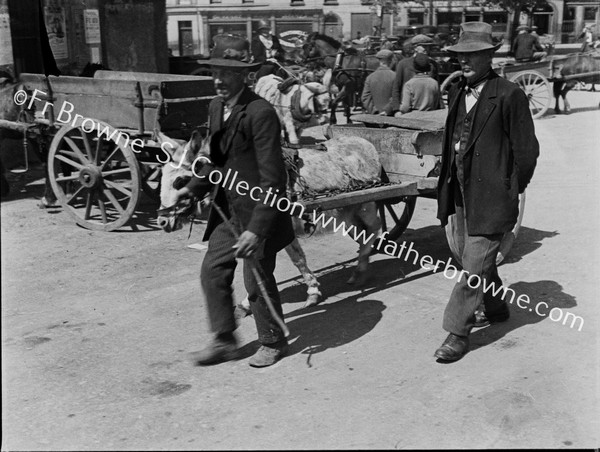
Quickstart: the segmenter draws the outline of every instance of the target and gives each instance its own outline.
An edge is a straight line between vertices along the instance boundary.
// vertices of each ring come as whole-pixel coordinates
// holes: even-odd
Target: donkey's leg
[[[564,104],[564,109],[566,114],[570,114],[571,110],[570,104],[567,98],[567,95],[570,90],[574,87],[576,82],[574,81],[570,81],[565,84],[565,86],[562,91],[562,95]]]
[[[307,292],[308,296],[306,301],[304,307],[309,307],[318,304],[319,298],[322,294],[319,289],[320,285],[315,275],[309,268],[307,264],[306,256],[297,238],[296,237],[285,249],[293,264],[297,267],[304,279],[304,281],[308,288]]]
[[[360,226],[357,236],[359,243],[359,253],[357,266],[352,276],[347,282],[359,286],[364,284],[367,279],[367,273],[371,252],[376,239],[377,233],[381,226],[381,222],[378,216],[376,204],[371,202],[360,205],[354,213],[355,221],[352,223]]]
[[[554,82],[553,85],[553,95],[555,99],[555,105],[554,110],[556,114],[561,113],[560,107],[559,104],[559,99],[561,96],[563,84],[563,82]]]

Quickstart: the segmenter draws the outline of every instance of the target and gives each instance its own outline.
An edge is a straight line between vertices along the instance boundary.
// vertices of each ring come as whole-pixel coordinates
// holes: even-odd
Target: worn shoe
[[[475,321],[473,326],[476,328],[484,327],[492,323],[498,323],[503,322],[508,320],[510,316],[510,311],[506,303],[504,303],[501,308],[494,312],[488,313],[479,310],[475,312]]]
[[[469,346],[469,340],[468,336],[460,336],[450,333],[440,348],[436,350],[434,357],[444,361],[456,361],[463,357],[468,352]]]
[[[272,344],[261,345],[257,352],[252,356],[249,362],[249,365],[257,368],[270,366],[274,364],[286,355],[288,351],[288,344],[286,339]]]
[[[227,339],[216,337],[211,344],[202,350],[191,354],[191,358],[195,364],[200,366],[211,365],[233,360],[238,359],[239,357],[239,349],[235,338]]]

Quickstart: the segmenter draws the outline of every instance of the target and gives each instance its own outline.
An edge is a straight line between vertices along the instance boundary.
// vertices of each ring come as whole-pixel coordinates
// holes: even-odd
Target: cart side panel
[[[59,124],[71,123],[77,115],[106,122],[116,128],[131,129],[137,129],[139,124],[138,92],[136,86],[137,82],[128,80],[103,80],[88,78],[62,76],[58,77],[52,76],[46,77],[40,74],[22,74],[21,78],[27,90],[32,92],[36,89],[45,94],[37,94],[35,103],[37,112],[44,108],[46,102],[50,102],[54,108],[55,121]],[[155,123],[160,103],[157,98],[150,98],[144,106],[144,121],[145,127]],[[49,117],[49,113],[47,109],[44,116]]]
[[[195,77],[191,80],[177,80],[165,81],[160,84],[160,92],[164,102],[160,114],[160,129],[170,137],[186,139],[190,137],[192,130],[198,126],[205,125],[208,120],[208,107],[215,94],[212,78],[208,77]]]
[[[411,181],[418,181],[429,176],[439,162],[442,148],[443,131],[419,131],[396,128],[369,128],[364,126],[350,125],[336,125],[329,127],[328,133],[332,138],[340,135],[361,137],[371,142],[377,149],[381,163],[391,182],[396,183]]]

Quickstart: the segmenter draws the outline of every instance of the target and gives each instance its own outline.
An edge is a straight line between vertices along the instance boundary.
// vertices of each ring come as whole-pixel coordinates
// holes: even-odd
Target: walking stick
[[[260,267],[253,256],[248,258],[245,258],[250,268],[262,294],[273,317],[282,330],[285,337],[289,337],[290,333],[289,329],[287,327],[276,311],[269,296],[265,286],[264,281],[259,271]],[[226,225],[228,226],[236,239],[239,239],[239,235],[235,228],[228,218],[227,218],[222,210],[217,204],[213,202],[212,205],[217,211]]]

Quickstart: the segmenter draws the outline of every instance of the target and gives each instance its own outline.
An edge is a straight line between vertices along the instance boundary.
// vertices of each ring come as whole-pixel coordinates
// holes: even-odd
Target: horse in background
[[[559,58],[553,59],[552,64],[550,78],[554,79],[553,86],[553,92],[555,99],[555,105],[554,109],[556,113],[561,113],[559,102],[559,98],[563,97],[564,111],[567,115],[571,110],[571,106],[567,99],[568,92],[576,86],[578,82],[585,83],[596,84],[600,83],[600,50],[595,50],[590,52],[573,54],[567,55],[566,59]]]
[[[298,134],[301,129],[313,126],[321,125],[325,123],[324,113],[330,101],[330,95],[322,84],[314,82],[300,83],[296,78],[289,78],[285,80],[273,74],[259,78],[254,88],[254,92],[269,102],[274,108],[282,126],[282,131],[285,135],[285,141],[295,146],[299,144]]]
[[[329,36],[314,32],[308,36],[304,45],[305,62],[317,67],[324,66],[332,70],[330,81],[324,80],[324,84],[329,86],[330,91],[334,96],[330,104],[330,124],[337,124],[336,111],[339,102],[343,100],[344,114],[349,124],[350,122],[351,108],[357,104],[356,99],[360,99],[366,78],[371,73],[379,67],[379,60],[373,55],[368,55],[354,48],[343,48],[340,42]],[[392,65],[393,70],[398,57]],[[336,87],[337,91],[333,89],[332,84]]]

